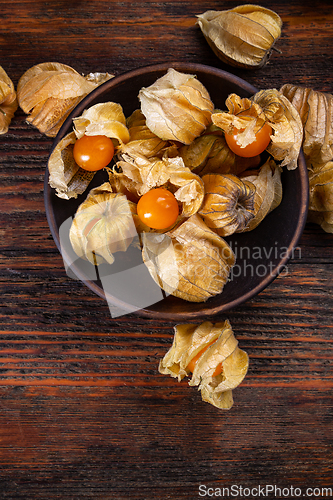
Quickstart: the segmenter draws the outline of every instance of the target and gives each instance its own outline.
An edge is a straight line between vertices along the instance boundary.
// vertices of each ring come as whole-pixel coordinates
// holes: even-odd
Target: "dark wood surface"
[[[249,353],[250,367],[246,379],[234,392],[235,405],[227,413],[202,402],[199,392],[157,372],[158,362],[171,345],[174,324],[127,315],[112,320],[106,303],[79,282],[68,277],[47,225],[43,197],[44,173],[52,141],[26,123],[24,113],[18,109],[8,133],[0,139],[0,498],[13,500],[58,499],[174,500],[199,498],[199,484],[214,488],[241,486],[247,488],[270,485],[288,488],[332,488],[332,422],[333,236],[308,223],[299,243],[300,251],[288,265],[288,270],[255,298],[224,315],[207,319],[214,321],[229,319],[241,347]],[[221,10],[239,5],[234,1],[199,1],[135,2],[55,0],[51,2],[31,0],[0,1],[0,63],[16,85],[21,75],[34,64],[49,61],[64,62],[84,74],[97,71],[119,74],[149,64],[176,60],[208,64],[234,73],[260,88],[279,88],[284,82],[308,86],[320,91],[333,92],[333,12],[330,0],[261,1],[261,5],[276,10],[284,21],[282,35],[267,67],[252,72],[226,66],[211,51],[196,24],[196,15],[208,10]],[[265,498],[282,498],[288,490],[276,490]]]

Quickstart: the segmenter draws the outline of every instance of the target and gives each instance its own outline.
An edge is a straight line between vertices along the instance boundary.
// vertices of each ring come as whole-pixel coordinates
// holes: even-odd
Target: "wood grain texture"
[[[46,222],[43,195],[44,173],[52,141],[26,123],[24,113],[18,110],[7,134],[0,139],[0,498],[14,500],[61,499],[170,500],[199,499],[199,484],[215,487],[274,485],[301,489],[332,487],[332,423],[333,237],[312,224],[307,224],[296,252],[284,273],[256,297],[225,315],[207,319],[218,321],[229,318],[240,345],[250,355],[250,371],[241,386],[234,391],[235,407],[225,413],[203,402],[197,390],[158,373],[158,362],[171,345],[174,324],[128,315],[112,319],[107,304],[78,281],[68,278]],[[83,74],[103,70],[117,75],[144,65],[174,60],[203,63],[230,71],[260,88],[278,88],[287,82],[333,93],[333,12],[330,0],[263,1],[259,4],[279,12],[284,24],[281,37],[267,67],[254,71],[232,68],[222,63],[212,52],[195,23],[195,16],[205,11],[233,8],[238,2],[197,1],[135,2],[56,0],[52,2],[17,0],[1,2],[0,63],[16,84],[25,70],[40,62],[55,61],[68,64]]]

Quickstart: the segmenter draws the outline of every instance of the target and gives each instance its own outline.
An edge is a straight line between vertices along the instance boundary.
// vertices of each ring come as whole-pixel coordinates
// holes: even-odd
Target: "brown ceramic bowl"
[[[194,320],[219,313],[223,313],[245,302],[263,290],[281,271],[286,272],[286,264],[290,258],[299,256],[297,245],[305,224],[308,206],[308,179],[305,161],[302,153],[299,158],[298,168],[292,171],[284,170],[282,175],[283,189],[283,199],[279,207],[269,214],[255,230],[226,237],[236,254],[237,262],[229,281],[225,286],[222,293],[203,303],[188,302],[170,295],[164,297],[160,289],[145,293],[150,284],[141,275],[142,270],[141,257],[134,251],[118,252],[120,259],[113,271],[111,266],[101,266],[97,269],[76,257],[72,250],[68,237],[69,224],[79,205],[85,198],[88,191],[74,200],[63,200],[57,197],[48,184],[48,170],[45,176],[45,205],[48,222],[55,242],[64,260],[64,264],[70,276],[80,280],[99,296],[107,300],[112,317],[133,312],[141,316],[176,321]],[[121,104],[126,117],[139,107],[138,94],[140,89],[150,85],[171,67],[179,71],[194,74],[208,90],[216,108],[225,108],[225,100],[230,93],[235,93],[245,98],[256,93],[257,89],[245,81],[227,72],[206,65],[182,63],[165,63],[138,69],[116,77],[103,84],[81,101],[64,123],[54,142],[53,149],[61,138],[72,130],[72,118],[81,115],[83,110],[99,102],[113,101]],[[94,178],[90,187],[98,185],[105,179],[105,173],[99,172]]]

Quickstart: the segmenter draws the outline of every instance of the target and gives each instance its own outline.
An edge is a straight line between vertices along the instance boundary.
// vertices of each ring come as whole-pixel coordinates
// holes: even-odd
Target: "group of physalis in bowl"
[[[221,292],[235,262],[234,254],[224,237],[234,233],[253,230],[269,212],[278,206],[282,198],[281,169],[295,169],[302,141],[302,125],[298,113],[287,99],[276,89],[260,91],[250,98],[241,98],[235,94],[229,95],[226,101],[227,112],[215,108],[207,90],[196,77],[170,68],[166,74],[139,92],[140,107],[126,118],[121,105],[113,102],[98,103],[85,110],[82,115],[73,119],[73,130],[58,143],[49,160],[49,183],[59,197],[68,199],[84,192],[98,169],[106,168],[109,180],[92,189],[76,212],[70,231],[70,240],[76,254],[96,265],[104,262],[113,264],[115,252],[126,251],[138,233],[144,262],[152,277],[164,291],[187,301],[202,302]],[[174,344],[160,363],[160,371],[181,379],[192,372],[191,385],[198,385],[204,399],[221,408],[229,408],[232,404],[231,390],[245,377],[249,359],[237,346],[229,322],[214,324],[206,322],[201,325],[177,325]],[[263,163],[260,156],[265,150],[266,157]]]

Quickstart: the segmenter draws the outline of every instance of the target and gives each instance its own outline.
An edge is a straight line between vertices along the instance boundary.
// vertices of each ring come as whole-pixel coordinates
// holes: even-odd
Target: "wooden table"
[[[310,487],[317,498],[327,498],[322,488],[332,488],[332,419],[333,237],[314,224],[307,224],[299,244],[300,251],[282,275],[256,297],[224,315],[208,319],[218,321],[229,318],[240,345],[251,357],[247,379],[234,391],[235,403],[230,411],[221,411],[201,401],[200,393],[186,384],[157,373],[158,362],[171,345],[174,323],[151,320],[131,314],[112,319],[107,304],[79,282],[68,277],[48,227],[43,200],[43,178],[52,141],[26,122],[24,113],[18,110],[7,134],[0,137],[0,266],[1,317],[0,398],[0,498],[13,500],[60,499],[173,500],[218,497],[219,488],[227,488],[224,498],[270,498],[296,497]],[[284,21],[282,35],[267,67],[252,72],[224,65],[212,52],[196,24],[196,14],[235,7],[238,3],[200,0],[156,2],[55,0],[51,3],[38,0],[1,1],[0,63],[16,85],[22,73],[39,62],[56,61],[70,65],[82,74],[98,71],[119,74],[149,64],[175,60],[203,63],[230,71],[260,88],[278,88],[286,82],[333,93],[333,12],[330,0],[261,1],[261,5],[277,11]]]

